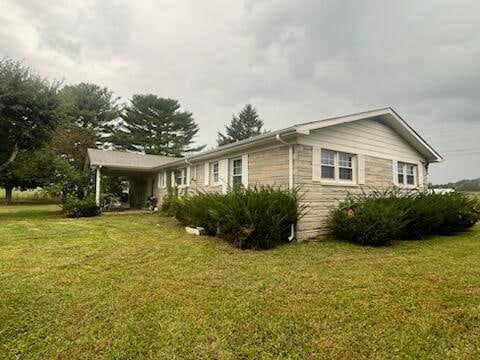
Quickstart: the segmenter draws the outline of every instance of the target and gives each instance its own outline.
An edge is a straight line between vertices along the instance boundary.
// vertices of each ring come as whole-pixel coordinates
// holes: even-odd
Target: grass
[[[122,359],[145,358],[183,359],[356,358],[452,358],[480,358],[480,226],[455,237],[440,237],[422,241],[399,242],[388,248],[369,248],[331,241],[287,245],[263,252],[237,250],[216,239],[187,235],[173,219],[147,214],[117,214],[85,219],[64,219],[55,205],[23,205],[0,208],[0,357],[27,359]]]
[[[475,191],[477,192],[467,192],[470,194],[479,198],[480,198],[480,191]]]
[[[20,204],[21,203],[55,203],[55,200],[48,196],[48,195],[42,188],[33,189],[23,190],[14,189],[12,195],[12,202]],[[6,195],[4,188],[0,188],[0,203],[4,203]]]

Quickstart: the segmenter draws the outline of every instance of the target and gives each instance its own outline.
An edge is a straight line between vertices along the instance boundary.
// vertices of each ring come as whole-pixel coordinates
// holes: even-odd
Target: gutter
[[[264,134],[256,136],[255,137],[239,141],[216,148],[212,150],[208,151],[169,162],[155,167],[154,170],[158,170],[166,168],[178,166],[186,161],[203,161],[208,159],[225,155],[236,152],[239,152],[246,148],[249,148],[253,145],[259,145],[276,139],[276,135],[288,135],[297,133],[297,129],[293,126],[288,128]]]
[[[281,138],[280,133],[275,136],[276,140],[288,146],[289,150],[289,188],[291,191],[294,187],[293,168],[293,145],[287,142]],[[290,229],[291,229],[291,233],[289,237],[288,238],[289,242],[293,240],[295,236],[295,226],[292,222]]]

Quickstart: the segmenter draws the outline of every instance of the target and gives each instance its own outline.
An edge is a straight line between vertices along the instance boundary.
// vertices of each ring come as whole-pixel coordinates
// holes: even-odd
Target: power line
[[[461,149],[444,149],[443,152],[454,152],[471,151],[480,151],[480,148],[463,148]]]
[[[480,155],[480,150],[479,152],[463,153],[448,153],[442,152],[441,154],[445,155],[447,157],[466,156]]]
[[[429,132],[435,132],[447,130],[458,129],[467,129],[480,127],[480,124],[473,124],[475,125],[456,126],[442,127],[432,128],[422,129],[418,131],[421,131],[422,133]]]

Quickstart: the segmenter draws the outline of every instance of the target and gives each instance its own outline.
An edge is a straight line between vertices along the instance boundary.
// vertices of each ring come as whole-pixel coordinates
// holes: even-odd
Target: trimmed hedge
[[[82,200],[78,199],[70,199],[66,201],[63,205],[63,210],[68,218],[91,217],[96,216],[100,214],[100,207],[97,206],[94,199],[87,198]]]
[[[209,193],[204,192],[191,196],[178,197],[173,201],[170,197],[171,209],[166,210],[173,212],[174,216],[183,224],[187,226],[203,227],[207,234],[219,236],[240,249],[267,249],[281,243],[287,242],[290,235],[291,224],[296,224],[302,214],[303,206],[299,205],[298,190],[284,190],[268,186],[258,186],[250,188],[231,189],[227,194]]]
[[[336,238],[355,243],[377,246],[390,244],[394,239],[421,239],[431,235],[449,235],[473,226],[480,218],[480,201],[465,194],[456,192],[445,194],[437,194],[426,192],[412,192],[406,193],[396,189],[391,189],[385,192],[374,191],[369,194],[350,196],[331,212],[330,223],[331,232]]]

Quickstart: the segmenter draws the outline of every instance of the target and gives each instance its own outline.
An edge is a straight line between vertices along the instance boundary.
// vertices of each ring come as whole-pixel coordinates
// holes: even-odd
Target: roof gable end
[[[369,119],[383,122],[390,127],[430,162],[439,162],[443,160],[440,154],[433,149],[412,127],[391,108],[386,108],[339,117],[316,121],[295,126],[296,131],[299,133],[308,135],[311,131],[346,123]]]

